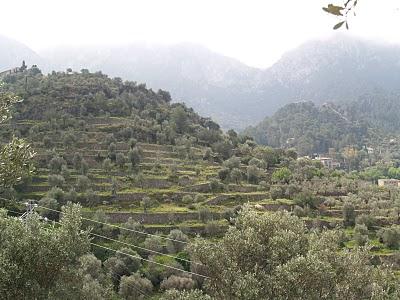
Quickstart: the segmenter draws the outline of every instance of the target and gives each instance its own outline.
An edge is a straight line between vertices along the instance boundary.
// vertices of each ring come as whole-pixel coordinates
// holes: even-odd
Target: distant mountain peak
[[[331,38],[309,41],[284,54],[274,65],[264,70],[250,67],[237,60],[217,53],[197,44],[189,43],[181,43],[173,45],[162,45],[139,43],[115,46],[62,47],[42,52],[48,63],[48,68],[37,62],[46,71],[71,69],[78,71],[84,68],[93,71],[99,71],[125,79],[146,83],[149,88],[169,90],[174,100],[185,102],[203,115],[212,117],[225,128],[241,129],[248,125],[253,124],[272,114],[287,103],[307,99],[316,103],[333,102],[346,102],[356,99],[361,95],[377,91],[389,92],[397,90],[400,85],[400,46],[370,41],[336,33]],[[12,67],[20,65],[23,58],[31,65],[41,58],[26,46],[0,38],[0,67]]]

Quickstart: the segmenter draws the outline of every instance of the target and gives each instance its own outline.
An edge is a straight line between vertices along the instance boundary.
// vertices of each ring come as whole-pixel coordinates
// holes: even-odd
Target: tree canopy
[[[399,297],[398,280],[394,275],[382,267],[373,266],[369,263],[370,257],[366,247],[339,251],[341,238],[340,232],[336,231],[309,232],[302,221],[286,212],[259,214],[249,208],[244,208],[239,214],[234,226],[230,228],[221,241],[211,242],[200,239],[190,246],[192,259],[203,264],[205,272],[210,278],[205,281],[205,289],[216,299],[351,299],[393,299]]]

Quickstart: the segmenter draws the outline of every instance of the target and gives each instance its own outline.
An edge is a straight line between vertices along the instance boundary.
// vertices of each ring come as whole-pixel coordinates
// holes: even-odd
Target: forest
[[[100,72],[66,70],[43,75],[39,68],[33,67],[20,73],[4,76],[0,92],[0,293],[2,299],[163,299],[167,300],[256,299],[399,299],[400,243],[400,189],[392,185],[377,186],[378,179],[400,179],[400,167],[394,105],[389,117],[386,109],[367,98],[346,106],[326,104],[320,107],[308,102],[289,104],[259,126],[240,133],[230,130],[224,132],[216,122],[201,116],[184,104],[173,102],[168,91],[148,89],[145,84],[110,77]],[[355,150],[341,154],[346,161],[345,168],[329,168],[303,155],[348,147]],[[371,145],[372,137],[381,137],[380,149],[370,153],[362,147]]]
[[[277,111],[273,116],[265,118],[262,122],[252,127],[247,128],[244,133],[254,138],[258,143],[274,147],[291,148],[295,149],[299,155],[310,155],[314,153],[328,153],[330,147],[338,152],[350,145],[359,149],[369,147],[387,149],[385,144],[399,136],[399,123],[398,119],[399,109],[397,104],[399,96],[395,94],[376,93],[362,96],[354,101],[344,102],[340,104],[326,103],[319,105],[312,102],[299,102],[288,104]]]

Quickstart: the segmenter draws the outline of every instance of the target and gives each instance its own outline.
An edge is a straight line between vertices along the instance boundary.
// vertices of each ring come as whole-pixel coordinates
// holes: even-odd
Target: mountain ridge
[[[275,112],[286,104],[299,101],[312,101],[319,104],[327,102],[344,103],[353,101],[362,95],[380,92],[397,92],[400,81],[400,46],[375,42],[341,35],[336,35],[328,39],[310,41],[286,53],[271,67],[264,69],[250,67],[235,59],[219,54],[201,46],[183,43],[169,46],[135,44],[110,47],[56,48],[51,51],[40,51],[41,56],[46,58],[48,64],[42,68],[46,71],[65,69],[71,67],[75,72],[83,68],[93,71],[101,70],[109,75],[144,83],[156,90],[160,88],[171,92],[172,98],[184,102],[203,115],[215,119],[225,129],[233,128],[241,130],[249,125],[254,125]]]

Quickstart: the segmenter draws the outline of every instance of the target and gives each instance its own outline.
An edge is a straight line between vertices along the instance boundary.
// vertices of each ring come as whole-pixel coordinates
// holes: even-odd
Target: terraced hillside
[[[40,132],[29,138],[36,152],[37,171],[29,181],[17,187],[20,197],[38,200],[43,199],[62,190],[62,196],[58,196],[60,204],[66,202],[74,190],[76,194],[72,200],[85,204],[88,215],[99,209],[105,211],[112,222],[121,223],[126,222],[130,217],[155,231],[168,231],[173,227],[184,227],[193,232],[204,232],[205,221],[213,220],[220,225],[227,225],[224,215],[227,208],[233,208],[246,202],[261,203],[269,198],[268,192],[259,190],[258,185],[243,183],[237,184],[231,183],[221,187],[221,183],[215,181],[223,165],[210,158],[205,160],[207,148],[199,146],[188,147],[184,146],[138,143],[131,148],[138,150],[140,158],[135,170],[129,160],[130,143],[115,140],[112,133],[115,127],[125,126],[131,121],[126,118],[112,118],[106,122],[104,118],[93,118],[84,131],[74,134],[78,137],[71,143],[63,137],[64,133],[51,135],[51,132]],[[16,130],[23,132],[28,129],[44,126],[40,121],[27,120],[14,124]],[[119,157],[123,156],[125,161],[119,163],[110,161],[110,165],[106,166],[107,158],[113,156],[112,151]],[[39,136],[50,137],[50,141],[38,141]],[[114,150],[110,150],[110,139],[115,146]],[[84,119],[69,120],[74,123],[78,123]],[[150,198],[149,203],[142,202],[146,197]],[[245,170],[247,166],[243,164],[239,167]],[[214,180],[215,188],[210,181]]]
[[[366,245],[374,265],[391,264],[394,269],[399,269],[400,225],[400,189],[393,186],[377,187],[376,179],[400,176],[400,168],[381,160],[355,172],[325,168],[317,161],[298,157],[292,149],[276,149],[258,145],[250,137],[238,135],[235,131],[222,132],[217,124],[181,104],[171,104],[169,94],[164,91],[155,92],[141,84],[109,78],[101,73],[93,74],[84,69],[79,73],[54,73],[44,77],[37,69],[5,77],[5,89],[15,93],[25,100],[15,105],[14,118],[0,127],[1,141],[9,141],[13,135],[26,139],[36,151],[34,162],[36,171],[13,187],[1,189],[0,206],[8,209],[11,215],[24,212],[22,203],[33,198],[38,205],[37,210],[42,216],[58,223],[61,207],[69,202],[80,203],[85,219],[85,228],[91,226],[93,240],[98,246],[92,250],[111,274],[135,276],[139,274],[151,282],[156,300],[164,283],[174,275],[172,287],[189,281],[191,287],[202,287],[204,281],[197,278],[201,271],[191,262],[197,259],[185,246],[177,244],[182,242],[190,248],[209,243],[211,248],[230,239],[233,228],[241,229],[241,221],[251,215],[253,226],[263,226],[262,220],[274,219],[268,230],[280,222],[277,217],[288,218],[283,225],[299,227],[312,239],[315,232],[324,229],[341,229],[335,235],[341,249],[365,249],[360,247]],[[114,252],[121,248],[121,244],[131,247],[123,253],[140,249],[132,254],[147,261],[129,271],[114,269],[121,263]],[[246,243],[247,234],[255,234],[252,229],[234,243]],[[120,279],[112,278],[114,291],[120,290]],[[287,211],[291,214],[270,214],[269,211]],[[161,264],[162,268],[154,268],[153,262]],[[218,263],[207,266],[212,271]],[[261,232],[261,237],[268,236],[269,232]],[[280,252],[288,245],[277,247]],[[202,264],[207,265],[207,260],[203,257]],[[217,252],[206,249],[205,253]],[[199,241],[198,235],[206,239]],[[287,238],[286,230],[282,237]]]
[[[222,162],[208,147],[197,145],[165,145],[137,142],[131,138],[126,141],[115,139],[115,128],[128,127],[132,119],[120,117],[94,117],[89,120],[82,118],[68,119],[71,124],[85,124],[81,131],[75,133],[75,139],[69,137],[70,130],[56,132],[52,130],[36,132],[36,128],[44,128],[48,123],[36,120],[18,121],[12,124],[15,132],[25,133],[36,151],[36,173],[16,187],[15,197],[22,199],[36,199],[41,206],[57,209],[68,201],[82,203],[85,215],[91,219],[104,212],[106,221],[120,225],[127,223],[130,219],[140,223],[147,232],[167,234],[174,229],[179,229],[192,236],[199,234],[208,237],[221,236],[242,205],[249,203],[261,213],[267,211],[288,210],[305,220],[308,226],[317,228],[343,226],[346,222],[355,223],[357,214],[370,228],[369,238],[373,244],[372,253],[384,261],[392,262],[396,260],[397,252],[386,247],[379,239],[377,233],[381,227],[389,227],[393,224],[399,224],[396,202],[397,190],[381,188],[360,179],[352,178],[344,173],[326,169],[312,161],[304,160],[285,161],[292,153],[282,152],[275,163],[272,158],[280,151],[259,147],[249,141],[234,149],[236,155]],[[355,247],[357,238],[357,230],[350,228],[346,229],[348,247]],[[257,164],[256,178],[251,179],[251,168]],[[138,154],[134,165],[129,158],[135,150]],[[344,207],[351,201],[350,216],[346,215]],[[232,176],[232,170],[240,170],[239,178]],[[267,153],[266,158],[258,160],[260,153]],[[374,196],[378,202],[367,201]],[[47,217],[49,212],[41,210]]]
[[[124,223],[130,218],[145,225],[149,231],[169,232],[171,228],[179,227],[193,233],[220,232],[227,224],[236,207],[248,201],[258,203],[269,198],[268,193],[256,184],[258,179],[252,183],[246,183],[247,162],[238,164],[239,176],[235,182],[220,183],[219,174],[223,168],[223,161],[239,151],[239,145],[250,151],[257,146],[245,137],[238,137],[233,131],[226,135],[219,130],[219,126],[210,120],[199,117],[191,110],[179,104],[170,105],[168,93],[161,91],[155,93],[136,83],[123,83],[117,79],[109,79],[101,74],[91,74],[85,71],[73,74],[57,73],[47,76],[28,70],[32,88],[23,86],[24,75],[19,74],[5,78],[9,89],[20,94],[25,100],[17,106],[14,120],[9,124],[2,124],[3,139],[7,139],[14,134],[25,137],[35,150],[36,173],[30,178],[26,178],[16,189],[15,198],[36,200],[43,204],[57,208],[69,201],[78,202],[83,205],[88,216],[99,210],[104,211],[111,222]]]

